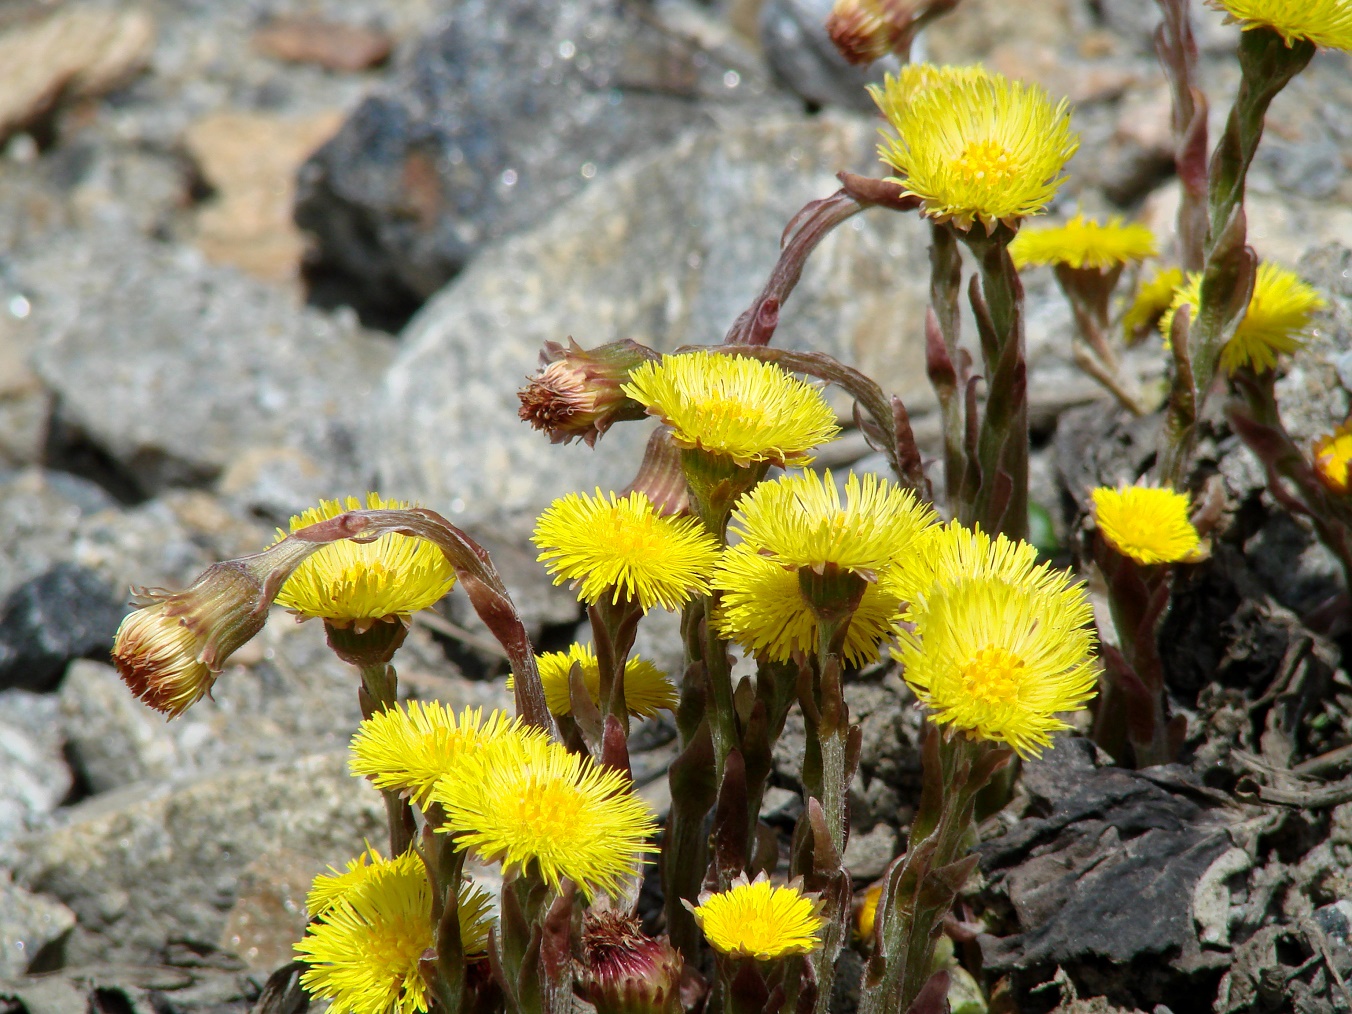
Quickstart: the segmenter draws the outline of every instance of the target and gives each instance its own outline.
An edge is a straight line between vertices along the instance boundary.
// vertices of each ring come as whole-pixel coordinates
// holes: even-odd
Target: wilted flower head
[[[584,602],[594,603],[606,596],[616,603],[626,599],[636,600],[645,612],[654,605],[676,610],[695,593],[705,593],[720,548],[696,518],[663,517],[643,493],[606,497],[598,487],[594,497],[576,492],[555,500],[539,517],[531,540],[542,550],[537,560],[545,562],[557,585],[570,580]]]
[[[1200,535],[1189,520],[1190,501],[1186,494],[1163,488],[1133,485],[1117,489],[1102,487],[1094,489],[1091,494],[1097,527],[1108,544],[1123,555],[1145,565],[1194,561],[1204,555]]]
[[[175,593],[158,590],[143,591],[139,608],[124,619],[116,635],[111,657],[125,683],[135,696],[172,719],[207,694],[228,657],[262,629],[267,612],[259,608],[266,568],[256,573],[245,560],[212,565],[189,589]]]
[[[721,954],[769,961],[792,955],[809,953],[821,946],[820,934],[825,923],[819,900],[804,894],[796,882],[787,886],[774,886],[762,872],[753,882],[743,873],[728,890],[716,893],[703,892],[700,896],[700,905],[690,908],[710,945]]]
[[[617,421],[643,419],[644,408],[626,396],[621,388],[635,367],[654,358],[655,353],[628,339],[585,351],[569,337],[567,349],[555,342],[547,342],[541,355],[542,371],[517,393],[520,401],[519,417],[536,429],[546,432],[554,443],[567,443],[579,438],[590,446]]]
[[[1150,329],[1158,324],[1173,302],[1176,290],[1184,283],[1183,272],[1177,266],[1159,269],[1149,280],[1138,287],[1132,303],[1122,318],[1122,325],[1127,342],[1135,342],[1143,338]]]
[[[1314,466],[1317,474],[1326,487],[1337,495],[1346,495],[1352,486],[1352,421],[1341,424],[1332,434],[1320,437],[1313,445]]]
[[[1105,225],[1078,213],[1063,225],[1037,228],[1023,228],[1009,245],[1009,252],[1016,266],[1065,265],[1071,268],[1106,271],[1154,256],[1156,252],[1154,236],[1146,226],[1138,224],[1125,224],[1120,216],[1113,216]]]
[[[597,657],[591,646],[573,643],[566,652],[550,652],[535,656],[549,711],[558,716],[571,714],[572,708],[569,680],[572,666],[578,664],[586,690],[593,703],[600,704],[600,669]],[[637,718],[654,717],[659,710],[674,710],[678,702],[678,694],[672,681],[652,663],[633,655],[626,661],[624,679],[625,704],[630,715]],[[506,689],[514,691],[514,678],[509,676]]]
[[[1054,103],[1040,86],[1011,81],[1001,75],[989,73],[922,89],[898,110],[884,108],[895,134],[885,133],[878,155],[899,174],[892,179],[909,195],[920,197],[922,213],[966,231],[979,219],[990,233],[998,222],[1014,225],[1020,218],[1041,213],[1063,182],[1063,167],[1079,146],[1078,136],[1071,130],[1067,102]]]
[[[320,617],[330,626],[351,627],[360,632],[383,620],[408,620],[412,613],[430,607],[450,591],[455,581],[455,572],[442,550],[430,542],[414,537],[391,533],[366,543],[344,540],[322,546],[296,569],[277,595],[276,602],[302,617]],[[326,500],[290,520],[290,532],[364,507],[355,497],[348,497],[345,502]],[[366,509],[407,509],[408,503],[383,499],[374,492],[367,494]],[[279,541],[287,534],[277,530]]]
[[[683,1009],[680,998],[680,984],[684,964],[680,954],[666,941],[648,937],[642,931],[637,918],[615,911],[587,910],[582,940],[585,959],[581,978],[585,993],[599,1014],[679,1014]]]
[[[1278,354],[1296,352],[1304,343],[1307,329],[1314,313],[1326,305],[1319,293],[1293,273],[1269,262],[1259,264],[1250,302],[1232,337],[1221,350],[1220,366],[1229,375],[1248,365],[1258,374],[1275,369]],[[1168,339],[1174,316],[1182,306],[1187,305],[1194,320],[1201,298],[1202,274],[1193,273],[1176,293],[1170,308],[1161,321],[1161,330]]]
[[[624,391],[672,428],[674,441],[682,448],[698,448],[745,466],[755,462],[769,462],[780,466],[808,464],[812,447],[832,440],[839,432],[834,413],[817,387],[804,382],[776,365],[742,356],[701,351],[663,357],[660,362],[647,363],[632,372]]]
[[[1280,34],[1289,46],[1295,41],[1306,39],[1318,46],[1352,51],[1352,4],[1345,0],[1209,0],[1210,5],[1229,14],[1245,31],[1265,27],[1270,28]]]

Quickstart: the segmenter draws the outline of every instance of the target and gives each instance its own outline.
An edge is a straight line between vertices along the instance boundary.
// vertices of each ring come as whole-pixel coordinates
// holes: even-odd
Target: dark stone
[[[601,171],[630,155],[667,141],[686,128],[711,122],[709,106],[745,105],[765,95],[767,84],[743,61],[712,53],[663,26],[647,6],[621,0],[578,0],[540,5],[536,0],[466,0],[417,45],[388,88],[363,101],[339,133],[301,168],[295,218],[319,240],[314,276],[336,275],[348,279],[342,299],[366,311],[416,306],[454,276],[484,242],[535,222]]]
[[[0,609],[0,689],[15,687],[36,692],[52,691],[60,681],[68,662],[78,658],[108,658],[118,626],[129,610],[122,598],[90,570],[63,562],[15,589]]]

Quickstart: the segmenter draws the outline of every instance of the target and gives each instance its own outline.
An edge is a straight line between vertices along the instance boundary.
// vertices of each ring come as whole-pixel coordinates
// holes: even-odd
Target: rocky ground
[[[571,596],[550,587],[524,544],[531,517],[563,490],[627,484],[646,434],[638,424],[612,430],[602,452],[552,446],[517,421],[515,392],[545,340],[634,338],[660,349],[717,341],[762,284],[785,222],[807,201],[832,192],[836,170],[873,171],[874,127],[858,74],[833,60],[819,32],[823,0],[458,0],[149,0],[107,4],[10,0],[0,17],[0,1011],[245,1011],[290,952],[310,876],[380,833],[377,797],[345,773],[343,748],[359,717],[353,676],[325,649],[321,630],[280,615],[234,659],[210,700],[168,725],[129,698],[106,660],[131,584],[180,587],[213,560],[258,550],[289,515],[322,497],[374,489],[434,506],[484,539],[543,645],[563,645],[581,617]],[[1339,644],[1308,630],[1298,618],[1336,585],[1335,567],[1301,526],[1271,511],[1256,462],[1223,433],[1205,451],[1225,494],[1227,523],[1211,563],[1195,569],[1169,622],[1171,690],[1189,721],[1189,764],[1134,773],[1112,767],[1079,740],[1026,767],[1015,805],[988,821],[973,904],[993,915],[995,933],[971,944],[1021,1010],[1328,1011],[1352,1009],[1352,791],[1297,806],[1261,805],[1233,793],[1245,773],[1339,777],[1338,759],[1309,761],[1352,739],[1352,691]],[[1179,187],[1171,177],[1167,88],[1151,53],[1152,3],[967,0],[921,39],[925,56],[947,62],[977,59],[1071,97],[1083,139],[1061,207],[1140,214],[1168,241]],[[1352,63],[1324,52],[1276,102],[1251,180],[1250,237],[1260,254],[1299,268],[1331,299],[1318,336],[1281,383],[1293,430],[1312,437],[1346,416],[1352,383],[1352,251],[1352,162]],[[939,434],[922,366],[927,232],[916,218],[877,212],[854,219],[815,254],[775,341],[834,353],[906,399],[923,444]],[[1067,545],[1087,486],[1133,477],[1150,455],[1152,423],[1119,420],[1069,362],[1069,314],[1046,273],[1027,275],[1037,498]],[[898,850],[917,786],[917,714],[894,673],[862,674],[846,695],[865,728],[849,867],[866,883]],[[500,703],[504,665],[467,607],[453,598],[415,630],[398,661],[407,691],[456,703]],[[1236,81],[1233,31],[1209,10],[1197,14],[1215,137]],[[673,731],[657,723],[642,731],[635,773],[660,807]],[[793,728],[766,818],[795,819]],[[883,467],[851,433],[821,456],[831,466]],[[672,619],[657,617],[639,647],[662,659],[676,648]],[[1160,373],[1156,348],[1131,361],[1144,378]]]

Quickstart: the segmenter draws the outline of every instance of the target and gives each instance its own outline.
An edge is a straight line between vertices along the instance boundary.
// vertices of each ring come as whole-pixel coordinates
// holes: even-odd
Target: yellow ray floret
[[[411,1014],[428,1011],[428,994],[418,966],[423,954],[435,942],[431,919],[432,895],[421,861],[412,853],[416,868],[404,859],[386,861],[371,852],[371,863],[359,868],[360,877],[351,882],[342,895],[319,912],[294,950],[307,966],[300,981],[310,994],[327,999],[334,1014]],[[458,914],[465,955],[484,953],[488,940],[490,898],[486,892],[467,883],[460,888]]]
[[[648,362],[633,370],[623,391],[672,428],[674,441],[681,447],[700,449],[730,458],[742,466],[764,460],[780,465],[799,465],[811,462],[810,449],[833,439],[839,432],[834,413],[819,390],[775,365],[746,357],[706,352],[664,356],[660,362]]]
[[[1321,47],[1352,51],[1352,3],[1347,0],[1210,0],[1211,6],[1229,13],[1246,30],[1268,27],[1278,32],[1289,45],[1297,40],[1306,39]]]
[[[1139,286],[1131,304],[1122,318],[1122,326],[1128,343],[1139,340],[1153,327],[1157,325],[1174,300],[1176,290],[1182,285],[1184,280],[1182,271],[1175,266],[1157,271],[1150,280]]]
[[[676,610],[693,595],[707,592],[711,573],[720,547],[695,518],[662,517],[644,494],[637,492],[619,498],[612,492],[608,500],[598,487],[595,497],[574,493],[556,500],[538,519],[532,539],[542,551],[537,559],[546,563],[557,585],[570,580],[580,599],[590,604],[608,596],[615,604],[627,598],[637,600],[645,612],[657,603],[669,610]]]
[[[1352,486],[1352,420],[1338,427],[1333,433],[1319,438],[1313,445],[1314,467],[1319,477],[1332,492],[1341,495],[1347,494]]]
[[[1094,489],[1091,494],[1097,526],[1106,541],[1121,554],[1145,565],[1195,561],[1203,555],[1200,535],[1189,520],[1190,501],[1186,494],[1163,488],[1140,486],[1131,486],[1118,489],[1103,487]]]
[[[809,471],[759,484],[739,502],[730,527],[748,545],[771,556],[785,567],[821,569],[827,565],[858,572],[875,572],[888,568],[912,547],[921,532],[938,519],[931,508],[908,491],[866,472],[862,479],[852,471],[847,477],[844,504],[829,470],[824,475]]]
[[[1270,262],[1263,262],[1258,268],[1253,293],[1247,308],[1233,336],[1221,350],[1220,366],[1228,375],[1247,365],[1260,374],[1276,367],[1278,354],[1294,352],[1304,344],[1307,329],[1314,314],[1327,304],[1319,293],[1293,273]],[[1189,275],[1161,322],[1161,329],[1166,338],[1170,333],[1174,316],[1181,306],[1188,305],[1194,321],[1200,300],[1202,276],[1195,272]]]
[[[714,622],[720,636],[738,643],[758,657],[770,661],[788,661],[796,651],[810,656],[817,651],[820,620],[801,590],[797,570],[787,568],[745,543],[728,549],[720,563],[713,586],[723,592]],[[848,627],[842,653],[849,665],[862,666],[877,660],[882,642],[889,637],[902,600],[895,587],[894,570],[888,570],[867,586]]]
[[[810,953],[821,945],[820,935],[825,922],[820,913],[820,902],[802,893],[797,886],[775,886],[762,874],[749,883],[744,873],[727,891],[701,895],[700,905],[691,909],[709,944],[719,953],[735,957],[749,957],[766,962],[790,955]]]
[[[1056,713],[1081,709],[1093,695],[1098,672],[1092,657],[1095,641],[1089,626],[1093,614],[1082,588],[1049,592],[988,578],[964,581],[948,587],[912,614],[913,629],[899,631],[899,653],[906,681],[936,721],[980,739],[1006,743],[1023,756],[1036,755],[1051,741],[1051,733],[1068,727]]]
[[[425,876],[423,863],[417,852],[412,850],[392,860],[386,860],[368,841],[366,850],[347,863],[344,872],[328,866],[329,873],[316,876],[306,899],[306,909],[310,917],[317,917],[354,892],[361,889],[374,879],[394,874],[405,876]]]
[[[404,708],[397,707],[376,714],[362,722],[351,743],[350,771],[356,776],[370,778],[377,788],[405,793],[421,807],[425,807],[429,793],[442,776],[452,773],[470,757],[504,735],[546,738],[545,732],[524,727],[519,720],[500,710],[494,710],[485,717],[481,709],[464,708],[458,717],[452,709],[438,702],[409,701]]]
[[[296,569],[278,594],[275,602],[304,617],[319,617],[339,625],[360,625],[396,616],[406,620],[413,613],[431,606],[451,590],[456,574],[441,550],[425,540],[389,533],[367,544],[344,540],[322,546]],[[355,497],[348,497],[345,502],[327,501],[290,519],[291,532],[364,506]],[[365,506],[369,509],[405,509],[410,505],[368,493]],[[286,534],[278,530],[279,541]]]
[[[969,83],[990,77],[989,71],[979,65],[957,66],[922,63],[905,64],[897,75],[885,74],[883,85],[871,84],[866,87],[884,117],[894,124],[898,123],[913,100],[923,92],[955,83]]]
[[[473,848],[483,859],[531,869],[557,891],[566,877],[590,899],[599,891],[614,894],[629,877],[638,875],[645,855],[656,851],[650,842],[657,826],[648,805],[633,792],[631,780],[615,770],[599,766],[553,742],[507,735],[477,755],[468,769],[441,779],[431,797],[445,808],[447,822],[437,830],[457,834],[457,848]]]
[[[566,652],[550,652],[535,657],[543,686],[547,705],[552,714],[563,716],[573,711],[569,683],[571,669],[574,663],[579,664],[584,685],[593,703],[600,704],[600,670],[598,660],[591,646],[573,643]],[[674,710],[678,702],[678,692],[669,677],[650,662],[635,656],[628,659],[625,666],[624,690],[627,710],[632,717],[647,718],[655,716],[659,710]],[[506,688],[509,692],[514,690],[514,679],[509,676]]]
[[[878,155],[899,174],[893,178],[908,194],[920,198],[922,213],[965,230],[979,219],[990,233],[998,221],[1012,225],[1023,217],[1041,213],[1064,181],[1063,168],[1078,146],[1078,136],[1071,129],[1066,101],[1054,104],[1042,88],[991,74],[927,88],[915,95],[889,124],[896,134],[885,132]]]
[[[1072,268],[1106,271],[1153,256],[1157,253],[1154,235],[1145,225],[1125,224],[1119,215],[1112,217],[1105,225],[1078,214],[1063,225],[1050,227],[1022,229],[1010,244],[1009,251],[1017,267],[1063,264]]]

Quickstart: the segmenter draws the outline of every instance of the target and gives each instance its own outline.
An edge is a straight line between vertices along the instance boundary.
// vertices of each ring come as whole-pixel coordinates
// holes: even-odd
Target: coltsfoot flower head
[[[369,777],[377,788],[405,793],[423,808],[439,778],[458,771],[468,758],[504,736],[547,739],[545,732],[523,726],[520,720],[496,709],[485,716],[482,709],[465,708],[458,714],[439,702],[409,701],[406,705],[379,712],[362,722],[351,743],[350,770],[354,776]]]
[[[898,631],[905,679],[922,703],[931,709],[933,720],[980,739],[1007,743],[1022,756],[1037,755],[1051,740],[1051,733],[1068,727],[1056,713],[1081,709],[1094,694],[1098,670],[1092,658],[1095,638],[1088,626],[1093,614],[1082,588],[1053,591],[1012,585],[995,578],[976,578],[947,586],[910,614],[913,628]]]
[[[1318,476],[1328,489],[1338,495],[1346,495],[1352,487],[1352,419],[1341,425],[1331,434],[1320,437],[1313,445],[1314,468]]]
[[[1318,46],[1335,49],[1352,50],[1352,4],[1347,0],[1209,0],[1210,6],[1228,13],[1246,31],[1267,26],[1280,34],[1289,46],[1297,40],[1306,39]]]
[[[1234,334],[1221,350],[1220,366],[1228,375],[1247,365],[1259,373],[1275,369],[1278,354],[1296,352],[1304,343],[1307,329],[1314,314],[1327,304],[1319,293],[1293,273],[1270,262],[1262,262],[1258,268],[1253,293],[1245,313]],[[1170,308],[1161,321],[1161,330],[1167,338],[1170,333],[1174,316],[1182,306],[1188,305],[1194,318],[1200,301],[1201,274],[1193,273],[1176,293]]]
[[[839,432],[834,413],[817,387],[806,383],[776,365],[747,357],[702,351],[663,357],[660,362],[645,364],[633,371],[623,391],[672,428],[674,441],[683,448],[698,448],[745,466],[757,461],[783,466],[810,463],[810,449],[833,439]]]
[[[680,985],[684,964],[680,954],[667,941],[648,937],[642,931],[637,918],[615,911],[588,910],[583,931],[584,965],[581,978],[587,996],[599,1014],[679,1014],[684,1009],[680,1001]]]
[[[1125,224],[1120,216],[1113,216],[1105,225],[1079,214],[1061,226],[1022,229],[1010,244],[1009,251],[1017,268],[1061,264],[1072,268],[1106,271],[1154,256],[1157,252],[1153,234],[1145,225]]]
[[[879,156],[899,173],[894,179],[908,195],[919,197],[923,214],[966,230],[978,219],[990,233],[999,221],[1012,226],[1022,218],[1041,213],[1064,181],[1063,167],[1079,146],[1078,136],[1071,129],[1067,102],[1054,103],[1040,86],[1010,81],[999,74],[987,73],[980,77],[920,90],[890,121],[896,135],[885,133]]]
[[[432,900],[430,886],[420,858],[412,854],[416,867],[404,857],[389,862],[371,852],[369,864],[363,862],[341,896],[319,911],[294,950],[307,967],[300,980],[310,994],[328,999],[335,1014],[413,1014],[428,1011],[428,996],[418,963],[435,941],[430,915]],[[487,946],[489,895],[466,883],[459,889],[459,920],[465,955],[481,954]]]
[[[319,617],[335,627],[352,627],[360,633],[379,621],[397,619],[407,622],[412,613],[429,607],[449,592],[455,581],[455,572],[441,549],[423,539],[391,533],[365,544],[346,539],[323,546],[301,564],[283,586],[275,601],[302,617]],[[290,519],[291,532],[363,507],[355,497],[348,497],[345,502],[327,501]],[[405,509],[410,505],[368,493],[364,507],[370,509]],[[278,529],[278,540],[286,535]]]
[[[855,934],[857,939],[866,942],[871,941],[876,925],[877,910],[881,899],[883,884],[879,883],[871,886],[866,890],[861,900],[857,901],[855,915]]]
[[[1151,328],[1157,326],[1173,302],[1176,291],[1184,282],[1183,273],[1178,267],[1168,267],[1160,270],[1138,288],[1131,305],[1123,316],[1122,325],[1128,343],[1142,340]]]
[[[728,890],[716,893],[702,893],[698,907],[689,907],[710,945],[721,954],[770,961],[791,955],[807,954],[821,946],[820,935],[825,922],[820,913],[821,901],[804,894],[796,883],[788,886],[774,886],[762,872],[753,882],[743,873]]]
[[[244,560],[214,564],[189,588],[176,594],[156,589],[139,592],[139,608],[122,620],[111,655],[124,682],[137,698],[171,718],[181,714],[210,691],[227,658],[262,629],[267,612],[258,608],[264,575],[254,572]]]
[[[708,592],[711,572],[720,552],[717,543],[694,518],[665,517],[658,513],[646,496],[636,492],[619,498],[612,492],[608,500],[598,487],[595,497],[574,493],[556,500],[538,519],[532,539],[542,551],[537,560],[545,562],[557,585],[570,580],[580,599],[590,604],[608,596],[614,604],[626,599],[637,600],[645,612],[657,604],[674,611],[693,595]]]
[[[632,369],[655,357],[655,353],[630,340],[619,341],[585,351],[570,337],[568,348],[548,341],[541,355],[542,371],[517,393],[520,402],[519,417],[536,429],[546,432],[554,443],[567,443],[580,438],[590,446],[616,421],[643,419],[644,408],[624,395],[622,387]]]
[[[535,657],[544,689],[547,706],[552,713],[559,716],[571,714],[572,708],[569,681],[573,663],[579,664],[584,685],[592,701],[600,705],[600,672],[598,660],[591,646],[573,643],[566,652],[550,652]],[[678,702],[677,690],[668,676],[651,663],[634,655],[626,661],[624,682],[625,702],[629,715],[639,718],[654,717],[659,710],[674,710]],[[507,691],[514,690],[514,679],[508,677]]]
[[[1107,543],[1119,553],[1145,565],[1195,561],[1204,555],[1201,537],[1189,519],[1190,501],[1186,494],[1163,488],[1133,485],[1117,489],[1102,487],[1094,489],[1091,494],[1097,526]]]
[[[462,774],[440,779],[431,797],[445,808],[447,820],[438,830],[456,834],[458,848],[473,848],[484,860],[534,869],[557,892],[564,877],[574,882],[589,899],[599,891],[615,894],[627,878],[638,874],[645,855],[655,852],[650,840],[657,827],[651,810],[635,793],[628,777],[612,769],[603,768],[552,741],[506,735],[476,755]]]

